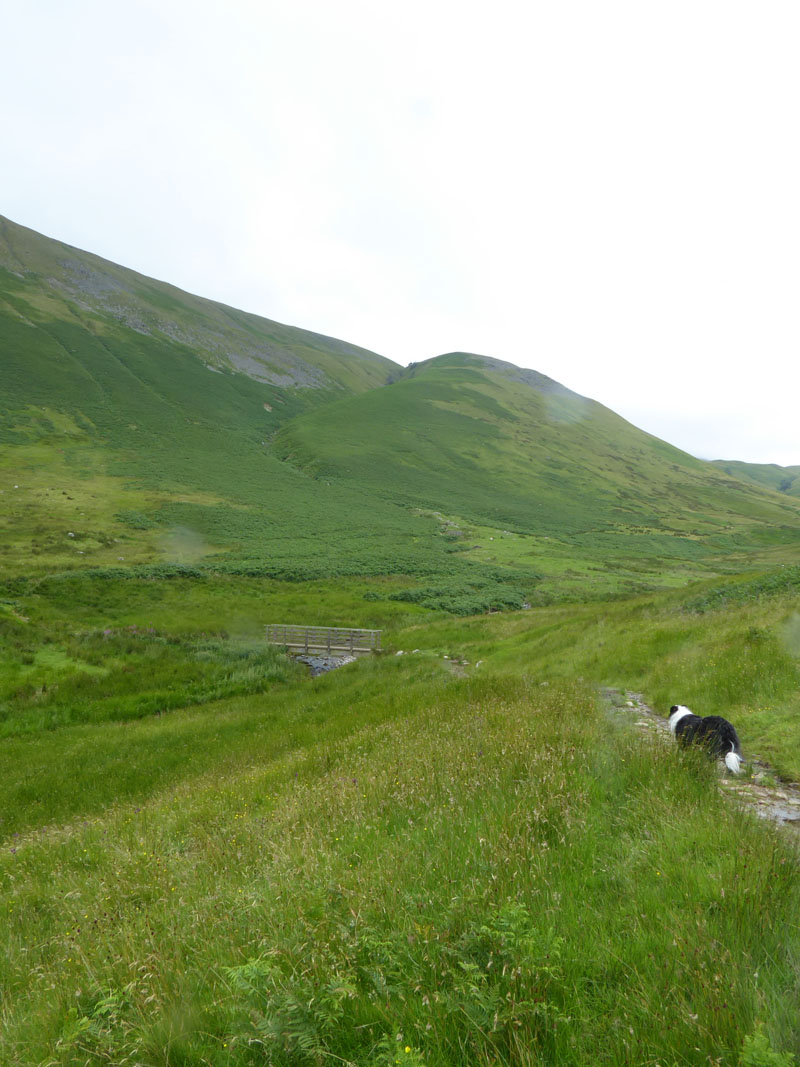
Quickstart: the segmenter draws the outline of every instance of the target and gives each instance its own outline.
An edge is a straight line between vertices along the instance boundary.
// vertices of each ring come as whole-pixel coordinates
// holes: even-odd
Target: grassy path
[[[722,772],[719,781],[720,788],[762,818],[766,819],[785,829],[800,844],[800,784],[787,780],[780,780],[768,763],[751,756],[746,762],[744,777],[736,778]],[[603,699],[611,709],[624,715],[628,712],[634,720],[633,725],[644,734],[667,744],[674,750],[675,743],[669,732],[668,721],[657,713],[644,702],[640,694],[604,688],[601,693]]]

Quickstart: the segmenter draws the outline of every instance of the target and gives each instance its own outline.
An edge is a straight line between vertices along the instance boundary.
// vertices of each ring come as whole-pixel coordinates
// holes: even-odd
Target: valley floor
[[[309,590],[256,579],[56,582],[6,596],[0,907],[2,914],[0,1061],[13,1067],[101,1063],[219,1067],[265,1064],[547,1065],[784,1064],[800,1052],[800,867],[794,842],[720,793],[716,771],[695,753],[655,744],[609,714],[596,693],[601,685],[640,692],[655,710],[683,700],[709,713],[724,708],[740,728],[747,754],[767,754],[779,774],[796,774],[798,662],[793,642],[799,595],[791,582],[752,578],[625,601],[459,618],[398,602],[363,600],[364,584],[339,582]],[[269,617],[383,626],[388,653],[312,678],[266,646],[242,617],[269,608]]]

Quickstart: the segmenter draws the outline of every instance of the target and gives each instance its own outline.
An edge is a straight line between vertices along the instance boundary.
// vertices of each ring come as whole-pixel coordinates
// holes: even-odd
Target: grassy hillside
[[[0,412],[0,559],[5,573],[50,574],[82,568],[198,565],[264,577],[307,579],[348,574],[436,576],[426,599],[465,611],[522,603],[539,579],[533,567],[520,574],[455,558],[438,522],[390,500],[377,500],[368,487],[330,487],[273,456],[270,443],[279,425],[316,405],[381,384],[396,365],[344,343],[267,322],[185,294],[4,221],[0,231],[0,313],[0,351],[4,380]],[[263,360],[259,370],[238,357],[244,352]]]
[[[3,221],[0,232],[0,352],[3,375],[0,470],[2,564],[6,573],[56,572],[80,567],[169,562],[195,563],[202,559],[256,561],[264,573],[308,577],[321,574],[448,570],[445,545],[432,522],[356,491],[331,491],[274,459],[268,442],[281,422],[333,397],[380,384],[395,364],[346,344],[260,320],[180,292]],[[258,380],[237,355],[245,351],[279,369],[269,382]]]
[[[763,563],[794,560],[800,525],[800,508],[793,499],[746,485],[642,432],[604,408],[535,373],[482,357],[450,355],[404,370],[372,353],[204,301],[2,220],[0,224],[0,353],[4,376],[0,431],[0,526],[3,569],[14,574],[44,574],[88,567],[182,564],[276,578],[400,574],[414,584],[390,594],[464,613],[550,600],[634,592]]]
[[[356,392],[383,384],[388,374],[398,369],[390,360],[350,343],[274,322],[185,292],[18,225],[0,215],[0,268],[3,272],[0,297],[8,301],[2,311],[14,320],[42,330],[45,322],[66,324],[105,340],[111,326],[123,326],[136,333],[145,348],[147,339],[162,345],[160,359],[165,363],[170,357],[165,342],[189,351],[209,370],[239,373],[279,390],[260,394],[268,401],[272,395],[281,400],[285,389]],[[55,355],[63,370],[75,368],[66,357],[70,352],[69,334]],[[82,350],[79,344],[74,353],[81,363]],[[112,329],[111,349],[118,333]],[[54,343],[64,340],[56,331]],[[118,354],[126,364],[126,353]]]
[[[275,439],[275,453],[327,484],[368,486],[377,497],[443,513],[453,543],[477,558],[532,565],[573,584],[631,587],[646,574],[649,581],[675,581],[771,550],[797,551],[800,511],[795,502],[745,484],[641,431],[602,406],[573,393],[542,376],[481,357],[453,353],[416,366],[389,387],[325,406],[284,426]]]
[[[737,461],[727,461],[720,460],[714,461],[714,465],[728,474],[761,486],[769,488],[795,497],[800,496],[800,466],[792,466],[784,467],[774,464],[756,464]]]

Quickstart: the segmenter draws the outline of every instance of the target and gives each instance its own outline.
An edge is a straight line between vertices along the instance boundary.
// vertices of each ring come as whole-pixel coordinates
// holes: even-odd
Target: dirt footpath
[[[755,759],[747,758],[744,776],[736,778],[726,773],[721,775],[719,780],[720,788],[753,810],[757,815],[775,822],[795,834],[800,841],[800,786],[793,782],[780,781],[769,765]],[[667,719],[659,715],[643,701],[641,694],[608,688],[602,688],[601,695],[612,714],[627,717],[635,728],[663,743],[674,745],[675,741],[670,733]]]

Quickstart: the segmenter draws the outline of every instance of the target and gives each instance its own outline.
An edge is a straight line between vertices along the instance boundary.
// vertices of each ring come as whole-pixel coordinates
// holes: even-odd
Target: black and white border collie
[[[701,717],[693,714],[689,708],[681,705],[673,705],[670,710],[669,725],[671,733],[675,735],[678,741],[684,744],[697,743],[703,745],[711,757],[724,759],[726,767],[734,774],[739,774],[743,763],[739,738],[732,724],[720,716]]]

